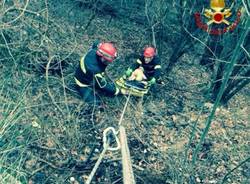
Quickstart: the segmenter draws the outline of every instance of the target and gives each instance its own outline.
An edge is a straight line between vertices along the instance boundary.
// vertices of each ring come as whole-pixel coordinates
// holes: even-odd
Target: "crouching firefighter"
[[[100,96],[96,95],[96,91],[102,92],[110,96],[114,96],[119,94],[119,90],[112,81],[108,81],[105,77],[105,71],[106,67],[116,59],[117,55],[117,50],[112,43],[105,42],[99,43],[101,42],[95,42],[87,54],[80,59],[79,65],[75,73],[75,81],[77,85],[77,90],[84,101],[88,103],[100,105],[101,103]]]
[[[156,54],[156,49],[153,47],[146,47],[143,52],[143,54],[139,56],[135,63],[130,67],[129,67],[125,73],[126,77],[128,77],[129,80],[142,80],[147,81],[148,86],[151,86],[155,84],[159,78],[161,74],[161,64],[160,59]],[[143,76],[142,74],[143,72]]]

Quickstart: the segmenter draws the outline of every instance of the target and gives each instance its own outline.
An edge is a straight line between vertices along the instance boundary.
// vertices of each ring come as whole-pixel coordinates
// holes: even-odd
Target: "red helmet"
[[[143,52],[144,57],[152,57],[156,55],[156,51],[154,47],[146,47],[144,50],[144,54]]]
[[[113,44],[111,43],[100,43],[98,46],[98,48],[96,52],[97,55],[104,58],[106,60],[110,62],[112,62],[117,56],[117,51]]]

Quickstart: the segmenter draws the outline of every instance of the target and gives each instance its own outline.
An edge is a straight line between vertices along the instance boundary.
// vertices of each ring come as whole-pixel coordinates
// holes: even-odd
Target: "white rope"
[[[127,143],[127,139],[125,129],[121,124],[124,117],[125,112],[128,105],[128,103],[130,99],[130,94],[129,92],[126,103],[123,109],[122,114],[119,121],[120,141],[121,143],[122,164],[123,176],[123,183],[126,184],[135,184],[135,181],[132,167],[132,163],[131,161],[129,148]]]
[[[122,158],[123,176],[123,183],[126,184],[135,184],[134,174],[133,173],[132,164],[130,156],[130,153],[128,145],[127,140],[125,129],[123,126],[120,126],[119,128],[120,134],[121,148]]]
[[[89,176],[86,182],[86,184],[90,184],[99,166],[107,150],[108,146],[105,146],[96,163]]]
[[[122,121],[124,117],[124,116],[128,103],[129,102],[131,93],[129,93],[127,99],[127,100],[124,107],[119,121],[118,125],[121,126]]]

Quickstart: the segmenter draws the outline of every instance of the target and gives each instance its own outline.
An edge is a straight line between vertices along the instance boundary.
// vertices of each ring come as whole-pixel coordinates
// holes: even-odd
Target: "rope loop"
[[[113,128],[115,127],[109,127],[105,129],[103,133],[103,145],[104,149],[107,148],[107,150],[111,151],[115,151],[119,150],[121,146],[120,147],[120,142],[117,136],[118,132]],[[117,146],[112,147],[111,144],[113,138],[115,141],[115,145]]]

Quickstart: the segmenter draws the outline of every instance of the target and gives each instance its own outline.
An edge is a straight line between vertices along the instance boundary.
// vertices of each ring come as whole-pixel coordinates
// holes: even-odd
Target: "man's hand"
[[[131,68],[128,68],[126,72],[125,73],[126,76],[129,77],[130,77],[133,71]]]
[[[150,86],[156,83],[156,79],[154,77],[149,81],[148,82],[149,87]]]

